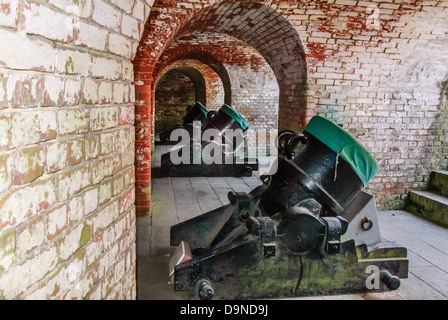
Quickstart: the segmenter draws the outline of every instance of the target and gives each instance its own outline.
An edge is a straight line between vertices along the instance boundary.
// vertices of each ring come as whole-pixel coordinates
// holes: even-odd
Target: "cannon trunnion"
[[[172,264],[174,290],[188,291],[190,298],[209,299],[252,299],[363,292],[369,290],[397,290],[401,279],[408,277],[407,249],[394,242],[383,242],[381,238],[375,201],[374,197],[361,190],[378,172],[378,165],[368,151],[346,132],[331,122],[321,117],[314,117],[300,135],[290,131],[280,132],[278,140],[279,151],[277,172],[271,176],[262,177],[263,184],[248,193],[228,193],[230,204],[171,227],[170,245],[188,247],[190,258]]]

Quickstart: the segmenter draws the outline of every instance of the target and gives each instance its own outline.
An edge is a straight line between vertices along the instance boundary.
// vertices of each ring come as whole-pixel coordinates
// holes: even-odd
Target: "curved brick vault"
[[[191,105],[198,101],[205,105],[210,110],[216,110],[222,106],[226,101],[231,101],[231,97],[225,96],[225,91],[230,92],[230,83],[226,91],[220,76],[208,65],[196,60],[182,59],[174,62],[164,67],[158,75],[155,81],[155,123],[153,130],[154,133],[167,129],[171,129],[174,123],[181,124],[187,106]],[[193,86],[182,88],[184,81],[190,82]]]
[[[275,10],[257,1],[221,1],[197,11],[177,9],[169,10],[169,5],[161,1],[165,5],[164,9],[171,13],[169,17],[160,11],[155,11],[154,15],[150,15],[150,19],[144,34],[134,62],[136,80],[145,85],[137,88],[137,95],[141,92],[140,99],[151,103],[150,97],[145,96],[150,93],[151,80],[156,64],[164,49],[168,47],[171,42],[185,35],[197,32],[211,32],[228,34],[248,44],[257,50],[269,64],[276,75],[280,90],[280,115],[279,124],[280,128],[291,128],[296,129],[306,122],[306,107],[305,90],[307,77],[306,72],[305,53],[298,33],[286,18]],[[176,8],[182,8],[181,3]],[[158,4],[157,0],[154,7]],[[159,28],[163,25],[164,29]],[[175,12],[179,12],[177,16]]]
[[[163,5],[159,10],[152,10],[134,61],[135,71],[137,108],[136,115],[137,138],[136,144],[137,164],[136,168],[137,192],[137,207],[139,211],[149,207],[150,195],[150,180],[145,180],[150,174],[150,159],[152,124],[150,119],[154,113],[154,74],[156,70],[156,65],[164,51],[171,43],[184,36],[200,32],[209,32],[226,34],[245,42],[259,52],[268,63],[276,76],[280,91],[279,112],[279,128],[297,129],[306,123],[306,84],[307,76],[304,50],[297,32],[284,16],[273,9],[257,1],[222,1],[193,10],[182,6],[182,3],[175,4],[163,1],[156,1],[153,8]],[[195,54],[190,52],[190,58]]]

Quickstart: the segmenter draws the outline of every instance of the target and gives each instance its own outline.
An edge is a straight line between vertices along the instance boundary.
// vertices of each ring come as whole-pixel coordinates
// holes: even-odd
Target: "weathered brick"
[[[74,280],[75,284],[71,286],[71,288],[68,293],[64,296],[64,300],[83,300],[92,288],[93,286],[93,279],[91,274],[90,273],[86,273],[79,279]]]
[[[40,35],[53,40],[64,42],[70,42],[73,38],[73,26],[74,22],[72,17],[57,12],[43,5],[35,3],[25,3],[23,11],[24,23],[24,27],[27,33]]]
[[[139,20],[142,21],[145,19],[145,15],[144,4],[142,1],[139,0],[135,1],[135,2],[132,15]]]
[[[10,230],[6,231],[0,233],[0,274],[9,268],[15,261],[15,229]],[[1,294],[1,289],[0,292]]]
[[[101,184],[99,187],[99,201],[98,199],[99,204],[103,204],[109,201],[112,197],[112,181],[109,180],[102,183]]]
[[[43,82],[43,101],[42,106],[61,106],[63,102],[64,93],[65,85],[65,80],[62,78],[54,76],[46,75]]]
[[[118,201],[114,201],[114,202],[108,205],[102,210],[91,218],[93,229],[93,235],[96,236],[110,225],[118,218],[119,214],[119,205]]]
[[[100,155],[106,155],[112,153],[114,150],[114,134],[112,133],[104,133],[100,135]]]
[[[135,199],[135,190],[133,187],[131,190],[127,192],[122,196],[120,198],[120,214],[125,212],[127,210],[133,205],[134,205]]]
[[[0,80],[0,150],[8,152],[0,155],[0,191],[7,195],[0,202],[0,229],[14,231],[10,226],[26,226],[34,209],[26,214],[28,199],[15,199],[17,217],[4,210],[5,203],[11,207],[11,194],[21,189],[10,191],[11,171],[8,158],[29,146],[70,134],[77,135],[57,142],[67,141],[69,165],[79,165],[69,170],[78,170],[82,165],[97,166],[98,176],[91,173],[97,184],[78,191],[60,205],[71,208],[69,226],[74,227],[84,219],[98,224],[97,236],[77,238],[67,226],[50,239],[69,237],[71,243],[62,254],[69,259],[56,267],[58,250],[46,256],[51,266],[41,265],[42,260],[26,262],[16,268],[12,255],[8,252],[5,265],[14,267],[0,273],[0,296],[8,298],[46,297],[59,298],[118,298],[135,295],[135,224],[135,209],[133,205],[120,216],[119,212],[128,205],[129,190],[133,187],[136,169],[139,180],[138,187],[146,202],[150,194],[150,144],[153,106],[157,104],[156,115],[160,115],[160,103],[154,103],[152,90],[138,92],[138,104],[146,106],[137,110],[137,120],[147,122],[148,126],[137,124],[138,138],[147,139],[137,144],[138,166],[133,165],[134,128],[130,105],[135,101],[133,54],[141,44],[135,63],[136,81],[150,87],[156,85],[150,81],[169,63],[190,52],[183,48],[197,48],[224,63],[231,76],[233,105],[252,121],[258,117],[261,125],[297,129],[297,121],[307,121],[316,113],[325,115],[347,128],[381,160],[382,172],[371,188],[382,202],[412,186],[423,186],[427,168],[446,164],[446,93],[442,87],[446,80],[447,51],[444,45],[444,18],[446,4],[442,1],[431,1],[421,6],[408,1],[374,1],[380,8],[381,31],[372,27],[368,1],[337,0],[324,4],[313,0],[302,3],[300,8],[288,1],[278,1],[268,9],[250,1],[219,3],[215,1],[161,1],[154,4],[154,0],[83,0],[78,4],[68,0],[51,0],[11,5],[11,0],[0,0],[0,39],[8,45],[0,51],[0,65],[3,71]],[[254,99],[261,82],[269,80],[253,70],[262,66],[257,59],[249,59],[233,49],[229,58],[225,54],[226,46],[218,38],[228,37],[217,33],[225,33],[252,44],[276,75],[272,78],[283,90],[276,104]],[[83,158],[83,142],[90,134],[89,129],[100,137],[99,155],[116,159],[109,163],[97,160],[98,146],[86,151],[89,161]],[[92,106],[78,108],[87,111],[87,124],[78,125],[69,115],[80,103]],[[45,168],[55,183],[64,166],[55,160]],[[68,25],[75,26],[75,40],[65,45],[70,39],[61,23],[62,16],[69,18]],[[100,201],[112,201],[117,208],[118,220],[104,208],[105,202],[97,209]],[[98,108],[99,103],[106,105],[112,104],[116,111],[110,112],[109,106],[90,117],[90,109]],[[404,177],[396,171],[404,163],[415,176]],[[192,36],[177,42],[176,33],[180,28]],[[5,247],[12,249],[12,235],[8,235]],[[61,105],[59,85],[63,82],[65,87]],[[98,222],[98,210],[102,210],[106,221]],[[152,14],[143,33],[144,22],[152,9]],[[233,38],[229,48],[241,48]],[[186,17],[193,17],[192,24],[183,25]],[[59,223],[53,222],[51,230],[60,230]],[[206,28],[215,32],[196,36]],[[47,88],[48,79],[55,80],[55,86]],[[417,96],[418,92],[430,92],[431,96]],[[212,76],[202,73],[208,85]],[[43,107],[70,106],[63,110]],[[31,112],[14,108],[36,108]],[[33,244],[31,251],[42,254]],[[85,245],[76,251],[76,242]],[[262,106],[254,112],[250,105]],[[47,30],[57,23],[61,28]],[[54,12],[54,19],[43,20]],[[274,112],[281,120],[272,120]],[[86,274],[84,263],[91,267]],[[88,210],[86,199],[92,199]],[[19,22],[22,32],[16,32]],[[115,168],[109,172],[105,165]],[[215,101],[208,95],[208,103]],[[46,190],[54,198],[55,192]],[[29,277],[28,271],[37,273]]]
[[[0,65],[19,70],[32,70],[50,72],[55,72],[56,51],[52,45],[44,41],[35,39],[31,39],[24,34],[12,32],[0,29],[0,39],[2,39],[2,43],[8,43],[8,45],[0,51]],[[18,51],[22,54],[17,54]]]
[[[4,73],[0,73],[0,109],[6,108],[8,107],[7,92],[7,74]]]
[[[43,175],[44,163],[44,154],[43,150],[41,146],[35,146],[33,147],[29,147],[17,152],[14,156],[14,166],[12,172],[12,185],[20,185],[31,182]]]
[[[132,9],[134,5],[135,1],[133,0],[112,0],[111,2],[119,8],[121,9],[128,14],[132,12]]]
[[[120,11],[116,9],[112,6],[106,3],[101,0],[94,0],[94,9],[92,15],[92,19],[96,22],[103,26],[118,32],[120,30],[121,22],[121,15]]]
[[[123,61],[122,64],[122,68],[119,70],[122,70],[122,75],[121,73],[122,79],[122,80],[126,81],[130,81],[129,82],[134,80],[134,66],[131,61]],[[135,86],[131,86],[132,89]],[[115,67],[119,68],[118,66]]]
[[[113,94],[112,88],[112,84],[113,83],[104,81],[100,83],[98,91],[99,100],[99,104],[109,104],[112,102]]]
[[[19,18],[19,3],[16,1],[6,0],[2,0],[0,3],[2,10],[0,10],[0,26],[12,28],[16,29],[17,27],[18,22]]]
[[[0,130],[0,150],[4,149],[8,150],[12,143],[12,136],[11,138],[12,132],[11,130],[12,126],[12,122],[11,115],[9,114],[0,114],[0,126],[3,130]]]
[[[124,189],[124,174],[120,174],[115,176],[114,177],[112,180],[112,195],[115,196],[121,193]]]
[[[135,168],[133,167],[125,171],[124,176],[124,187],[126,190],[129,186],[134,184],[135,182]]]
[[[86,23],[82,21],[78,21],[75,27],[75,35],[74,44],[98,50],[105,51],[106,47],[107,37],[108,32],[106,29],[100,28],[94,25]]]
[[[13,158],[11,155],[6,154],[4,155],[0,155],[0,193],[4,191],[9,189],[11,185],[12,176]]]
[[[86,247],[86,255],[85,253],[87,266],[90,266],[97,261],[101,256],[103,252],[103,240],[102,236],[98,236],[98,237],[89,242]]]
[[[0,200],[0,229],[6,226],[15,226],[23,221],[28,217],[36,214],[49,207],[56,202],[56,195],[54,186],[51,179],[36,182],[31,185],[12,191]]]
[[[73,195],[79,192],[90,185],[90,174],[88,165],[80,168],[76,169],[63,173],[58,174],[56,179],[58,188],[58,192],[59,200],[61,201],[65,200],[69,198]]]
[[[136,100],[131,100],[135,98],[135,93],[134,86],[125,86],[124,89],[124,103],[136,102],[134,101]]]
[[[126,84],[120,83],[116,83],[116,81],[113,85],[113,102],[119,104],[120,104],[124,103],[125,85]]]
[[[132,39],[138,40],[139,38],[139,33],[138,20],[131,16],[125,14],[123,15],[122,24],[122,33],[129,37],[134,38]]]
[[[112,158],[106,158],[101,160],[97,160],[96,162],[91,165],[92,181],[93,184],[97,184],[102,181],[106,178],[111,176],[115,174],[119,171],[119,167],[120,165],[119,161],[120,160],[115,157],[110,157]]]
[[[126,37],[116,34],[111,33],[109,36],[109,42],[108,40],[109,47],[109,51],[113,53],[126,58],[130,58],[131,53],[132,45],[131,41],[126,38]]]
[[[57,119],[55,111],[38,111],[34,112],[12,113],[11,142],[11,146],[15,147],[33,144],[40,142],[52,140],[56,138],[57,134]]]
[[[94,104],[98,103],[99,95],[99,91],[98,93],[99,87],[99,83],[93,79],[89,78],[86,78],[84,82],[83,91],[83,103],[88,104]]]
[[[60,296],[60,299],[73,299],[82,300],[85,296],[77,297],[72,297],[77,289],[81,291],[89,290],[90,286],[89,282],[83,283],[86,275],[83,271],[84,271],[84,263],[82,259],[73,258],[68,261],[68,262],[60,272],[62,275],[59,280],[63,282],[63,292],[59,292]]]
[[[14,291],[18,294],[25,292],[26,288],[30,285],[42,279],[51,271],[57,266],[58,260],[57,248],[53,246],[43,250],[39,252],[34,256],[23,264],[13,269],[15,276],[11,277],[16,281],[13,285],[15,289]]]
[[[47,236],[48,240],[53,238],[59,234],[66,228],[68,224],[67,219],[67,207],[68,206],[64,205],[60,207],[52,210],[46,213],[47,225]]]
[[[54,142],[46,145],[45,151],[46,167],[48,172],[53,173],[59,171],[63,169],[67,166],[68,160],[69,148],[67,142]]]
[[[134,165],[135,159],[135,149],[133,148],[127,148],[126,151],[121,154],[121,169],[125,169],[126,168]]]
[[[83,195],[78,195],[80,196],[76,196],[69,200],[68,205],[68,220],[69,224],[77,223],[81,221],[84,215],[84,210]]]
[[[89,69],[91,61],[91,56],[87,53],[81,52],[73,50],[59,50],[58,52],[57,71],[62,74],[76,74],[86,76],[88,76]]]
[[[22,108],[30,108],[38,106],[40,102],[42,95],[42,88],[43,84],[42,77],[30,74],[20,73],[16,73],[14,74],[9,74],[8,79],[6,84],[7,100],[11,103],[13,107]]]
[[[67,274],[66,273],[66,267],[59,266],[49,274],[46,280],[45,289],[46,287],[45,294],[45,299],[63,299],[61,298],[68,289],[68,285],[66,283]]]
[[[84,0],[86,1],[81,1],[79,4],[79,16],[83,18],[89,18],[91,14],[93,4],[93,0]]]
[[[81,99],[82,91],[82,86],[81,81],[77,80],[67,79],[65,83],[65,90],[63,100],[64,104],[70,106],[75,106],[79,104]]]
[[[91,160],[96,158],[99,156],[100,148],[100,136],[98,135],[93,135],[95,136],[90,136],[85,139],[84,156],[85,160]]]
[[[132,106],[122,106],[124,107],[120,107],[119,114],[119,125],[132,124],[134,124],[135,118],[135,108]]]
[[[115,151],[122,153],[126,151],[130,145],[131,147],[135,141],[135,131],[134,127],[129,129],[123,129],[116,132],[115,135],[114,141],[115,147]]]
[[[116,226],[117,221],[113,221],[115,222],[109,227],[104,230],[102,234],[103,248],[103,250],[107,251],[108,250],[113,246],[116,241],[118,237],[117,238],[115,234],[115,230],[114,226]]]
[[[69,165],[75,165],[80,163],[83,159],[83,148],[84,142],[83,144],[83,139],[73,139],[75,140],[70,140],[68,143],[69,152],[68,161]]]
[[[92,235],[92,226],[88,224],[81,223],[76,227],[68,232],[58,243],[59,252],[59,256],[62,261],[66,261],[68,259],[74,254],[91,239]]]
[[[32,250],[42,245],[45,239],[45,225],[40,217],[35,217],[23,224],[16,228],[16,252],[17,256],[22,257]]]
[[[135,87],[134,85],[130,85],[125,88],[125,103],[135,103],[136,101]]]
[[[93,59],[91,67],[91,73],[92,77],[100,79],[116,80],[120,80],[122,76],[122,62],[112,59],[102,57],[98,56],[93,56]]]
[[[91,117],[90,118],[90,127],[92,131],[97,131],[112,128],[118,125],[118,107],[98,107],[96,108],[92,108],[90,112]]]
[[[98,196],[99,196],[98,192],[98,188],[96,188],[85,192],[85,193],[83,197],[84,207],[84,214],[87,215],[91,213],[97,209],[99,203]]]
[[[83,133],[88,132],[89,128],[89,111],[86,109],[67,109],[59,111],[59,133],[62,135],[67,135]]]

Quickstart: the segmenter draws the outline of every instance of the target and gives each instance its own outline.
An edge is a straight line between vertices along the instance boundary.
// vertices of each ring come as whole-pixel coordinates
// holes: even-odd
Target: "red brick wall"
[[[196,100],[195,83],[186,75],[176,69],[172,69],[163,76],[158,83],[156,88],[155,97],[156,114],[155,115],[155,132],[158,133],[174,128],[178,125],[182,125],[182,119],[185,113],[186,108],[190,105],[194,105]],[[205,85],[203,89],[205,90]]]

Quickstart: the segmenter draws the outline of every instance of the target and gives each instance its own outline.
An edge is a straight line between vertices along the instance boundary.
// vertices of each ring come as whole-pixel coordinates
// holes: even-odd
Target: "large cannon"
[[[182,141],[169,152],[161,156],[161,170],[166,175],[172,177],[188,177],[205,176],[209,177],[224,176],[251,176],[253,172],[258,170],[258,161],[254,158],[249,158],[246,138],[246,134],[249,129],[247,122],[241,115],[228,105],[223,105],[218,112],[209,111],[205,120],[197,121],[188,124],[188,140]],[[178,159],[182,157],[183,161],[173,161],[174,158]]]
[[[375,200],[372,196],[362,190],[378,172],[379,166],[369,152],[348,133],[329,120],[315,116],[300,134],[289,131],[281,132],[278,137],[278,168],[276,174],[262,177],[262,184],[249,193],[229,193],[229,204],[172,227],[170,236],[171,246],[179,246],[172,259],[170,269],[175,290],[187,292],[192,299],[253,299],[364,292],[368,290],[395,290],[400,287],[401,279],[408,276],[407,249],[394,242],[384,242],[381,237]]]

